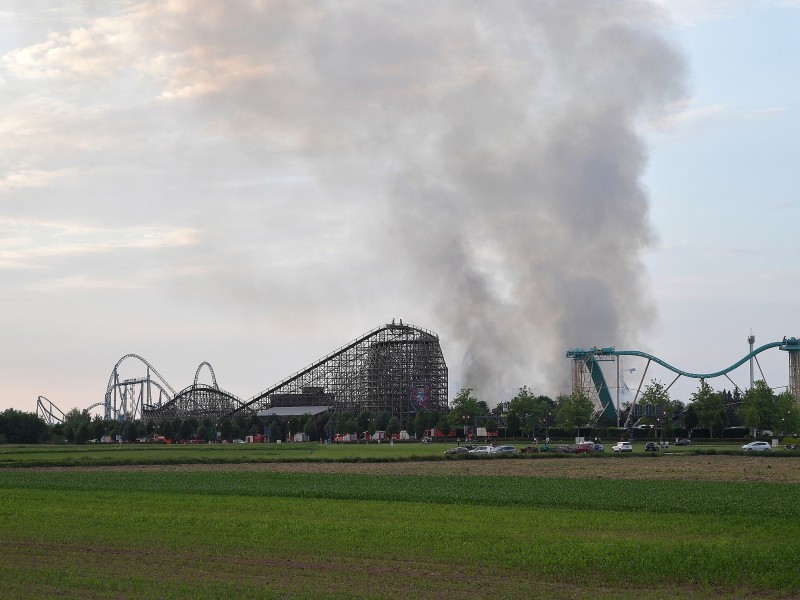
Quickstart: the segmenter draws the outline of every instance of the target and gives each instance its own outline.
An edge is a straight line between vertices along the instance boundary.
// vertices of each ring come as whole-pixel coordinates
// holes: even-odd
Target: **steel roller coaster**
[[[147,360],[136,354],[125,355],[114,365],[107,384],[104,401],[91,406],[88,410],[103,405],[105,419],[125,421],[131,419],[159,420],[165,418],[208,418],[214,421],[241,413],[251,414],[278,406],[327,406],[332,413],[371,411],[376,414],[388,412],[405,423],[416,410],[447,410],[448,373],[437,334],[411,325],[393,322],[376,328],[285,379],[248,399],[244,400],[219,387],[213,367],[206,361],[201,362],[196,371],[193,384],[177,392]],[[50,425],[63,422],[67,416],[48,399],[40,395],[36,413]],[[125,378],[120,375],[122,363],[131,363],[145,370],[137,377]],[[200,383],[200,373],[206,367],[212,383]]]
[[[758,364],[758,355],[765,351],[775,348],[788,352],[789,362],[789,391],[796,400],[800,400],[800,338],[786,338],[782,340],[765,344],[753,350],[738,361],[728,367],[715,372],[705,373],[693,373],[676,368],[665,361],[645,352],[633,350],[617,350],[613,347],[574,348],[566,351],[566,357],[572,359],[572,393],[582,393],[594,401],[595,407],[595,414],[600,424],[608,425],[619,424],[620,408],[619,404],[620,374],[619,357],[628,356],[643,358],[647,360],[646,366],[639,382],[633,404],[637,402],[645,378],[651,363],[655,363],[674,373],[675,377],[666,387],[667,392],[680,377],[685,377],[703,380],[725,376],[737,390],[738,386],[729,378],[728,374],[753,358]],[[608,385],[600,363],[607,361],[616,361],[616,399],[612,395],[612,389]],[[764,380],[763,372],[759,363],[759,370]],[[628,416],[629,420],[634,411],[630,411]]]

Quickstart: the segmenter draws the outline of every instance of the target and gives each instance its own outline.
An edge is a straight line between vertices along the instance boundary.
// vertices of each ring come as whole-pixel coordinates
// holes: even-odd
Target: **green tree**
[[[514,436],[518,435],[519,433],[521,422],[519,416],[513,412],[509,412],[508,416],[506,420],[509,435]]]
[[[198,425],[197,419],[191,416],[189,416],[183,420],[180,426],[180,439],[187,440],[191,439],[192,435],[196,433]]]
[[[780,416],[781,430],[782,435],[796,433],[800,428],[800,411],[793,395],[787,389],[775,398],[777,412]]]
[[[86,443],[90,438],[92,431],[89,421],[84,421],[79,424],[75,430],[74,441],[77,444],[81,445]]]
[[[388,424],[392,416],[387,412],[383,412],[378,416],[376,424],[377,430],[383,431],[387,431]]]
[[[720,394],[714,391],[711,387],[705,380],[701,379],[698,391],[692,394],[692,398],[691,402],[695,407],[700,424],[708,428],[713,439],[715,431],[721,435],[722,426],[724,428],[724,416],[725,408]]]
[[[475,417],[489,414],[488,406],[483,402],[472,396],[473,388],[462,388],[453,400],[451,404],[451,410],[448,417],[451,426],[458,429],[473,424]]]
[[[590,399],[584,394],[580,392],[576,392],[569,396],[560,396],[558,400],[557,409],[557,418],[562,427],[567,430],[575,430],[577,437],[580,428],[589,425],[594,411],[594,405]]]
[[[105,435],[106,431],[106,422],[98,415],[91,421],[92,429],[92,438],[99,440]]]
[[[367,431],[373,418],[373,415],[371,411],[363,411],[357,416],[358,426],[358,432],[361,433]]]
[[[514,429],[517,430],[521,427],[523,431],[524,435],[533,436],[535,431],[544,428],[544,419],[545,415],[552,407],[552,402],[547,396],[535,396],[527,386],[523,386],[515,397],[509,402],[509,416],[514,415],[518,423]]]
[[[127,442],[135,442],[138,436],[138,428],[136,423],[133,419],[126,421],[123,431],[123,436]]]
[[[430,429],[429,413],[422,411],[417,413],[412,423],[412,428],[417,437],[423,437],[425,430]]]
[[[24,412],[10,408],[0,413],[0,433],[8,443],[20,444],[32,444],[42,442],[47,437],[48,431],[47,424],[34,413]]]
[[[452,428],[450,423],[448,419],[442,419],[439,428],[444,436],[449,436],[452,430]]]
[[[317,424],[313,416],[309,415],[304,426],[303,431],[306,435],[308,435],[310,440],[318,440],[318,431]]]
[[[639,404],[645,407],[650,407],[650,412],[652,416],[645,417],[644,421],[649,424],[659,426],[663,426],[663,433],[668,436],[671,434],[671,427],[673,411],[673,406],[667,390],[660,381],[653,379],[645,388],[640,400]],[[658,434],[654,429],[654,435]],[[645,408],[645,412],[648,412],[647,408]]]
[[[168,439],[172,439],[175,433],[173,421],[169,419],[165,419],[159,423],[159,431],[160,435]]]
[[[300,431],[301,426],[301,422],[298,416],[294,415],[289,418],[288,423],[289,434],[292,436]]]
[[[779,410],[776,397],[765,381],[759,380],[754,383],[754,386],[746,391],[739,409],[739,416],[745,426],[750,427],[755,435],[759,429],[771,429],[775,427]]]
[[[697,412],[696,408],[694,404],[690,403],[686,408],[684,412],[684,424],[690,437],[693,429],[697,427],[699,423],[699,416]]]
[[[221,438],[229,442],[234,438],[234,424],[232,420],[226,418],[221,421],[220,426]]]
[[[400,431],[400,421],[396,416],[392,416],[389,421],[386,429],[387,433],[390,437],[394,435],[398,435]]]

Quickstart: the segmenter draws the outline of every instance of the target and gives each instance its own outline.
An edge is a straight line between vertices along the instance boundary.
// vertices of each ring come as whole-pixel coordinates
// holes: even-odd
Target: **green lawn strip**
[[[392,500],[416,502],[551,507],[635,512],[639,514],[657,513],[749,515],[767,514],[789,520],[800,518],[800,486],[792,484],[662,481],[515,477],[433,476],[388,476],[357,474],[320,474],[211,471],[202,472],[177,470],[156,472],[103,470],[91,471],[66,470],[62,471],[13,470],[0,472],[0,488],[30,488],[74,490],[164,492],[188,496],[196,494],[293,497],[353,500]]]
[[[624,511],[598,511],[587,502],[582,509],[465,505],[423,502],[325,499],[149,492],[5,488],[0,493],[0,538],[4,546],[43,544],[57,552],[59,548],[108,548],[107,555],[134,554],[145,550],[167,556],[190,553],[205,557],[232,557],[236,560],[317,560],[357,564],[377,558],[412,565],[422,560],[441,565],[444,573],[454,565],[473,572],[488,564],[507,570],[529,582],[543,581],[569,585],[613,583],[625,587],[638,581],[660,586],[729,586],[760,590],[798,590],[798,553],[792,540],[798,537],[800,525],[766,513],[755,516],[720,514],[635,514]]]

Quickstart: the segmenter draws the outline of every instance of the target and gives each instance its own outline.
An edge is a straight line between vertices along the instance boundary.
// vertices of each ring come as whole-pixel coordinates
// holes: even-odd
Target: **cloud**
[[[143,251],[192,246],[198,244],[199,231],[187,228],[172,229],[153,227],[98,228],[75,223],[20,221],[0,217],[0,232],[2,236],[0,243],[0,269],[43,268],[53,259],[100,253],[109,253],[139,250]]]
[[[50,185],[57,179],[70,173],[70,170],[64,169],[49,171],[33,169],[29,170],[22,170],[5,174],[0,177],[0,194],[9,193],[20,189],[41,187]]]

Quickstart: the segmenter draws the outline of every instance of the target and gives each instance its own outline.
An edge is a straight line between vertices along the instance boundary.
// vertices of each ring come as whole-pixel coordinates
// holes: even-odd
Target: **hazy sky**
[[[102,401],[111,367],[128,352],[145,356],[177,390],[191,384],[197,364],[209,360],[222,387],[246,399],[376,326],[398,319],[439,333],[450,372],[451,395],[469,384],[492,406],[524,384],[551,395],[568,392],[568,347],[596,345],[647,351],[688,372],[717,371],[744,356],[751,328],[757,345],[800,334],[793,308],[800,293],[796,243],[800,214],[797,164],[800,157],[800,4],[793,2],[427,2],[135,1],[6,0],[0,9],[0,337],[0,406],[33,411],[41,394],[65,410]],[[788,384],[787,356],[776,350],[761,355],[760,364],[771,386]],[[673,396],[686,400],[697,382],[676,383]],[[749,373],[743,368],[731,377],[746,388]],[[665,372],[651,369],[647,378],[672,379]],[[711,386],[732,388],[724,378]]]

